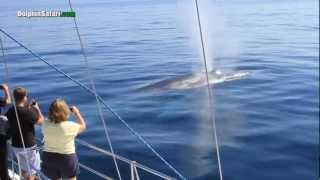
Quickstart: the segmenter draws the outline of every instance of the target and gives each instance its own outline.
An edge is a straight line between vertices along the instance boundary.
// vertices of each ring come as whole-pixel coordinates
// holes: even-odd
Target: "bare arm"
[[[78,108],[74,106],[72,106],[71,109],[72,113],[75,115],[77,123],[80,125],[79,133],[81,133],[85,131],[86,127],[86,123]]]
[[[2,84],[1,87],[3,88],[5,99],[6,104],[11,104],[11,99],[9,87],[5,84]]]
[[[37,104],[31,106],[35,109],[36,109],[38,116],[38,120],[37,118],[36,124],[37,124],[41,125],[44,121],[45,118],[44,117],[38,105],[38,103],[35,103]]]

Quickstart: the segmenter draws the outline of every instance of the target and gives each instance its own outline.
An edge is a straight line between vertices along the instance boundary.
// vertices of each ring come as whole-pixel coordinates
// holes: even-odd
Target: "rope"
[[[215,118],[213,113],[214,109],[212,106],[213,105],[212,100],[213,95],[212,97],[211,87],[209,81],[208,69],[207,64],[206,54],[204,44],[202,29],[199,10],[198,4],[198,0],[195,0],[195,3],[197,14],[198,25],[201,43],[203,60],[204,61],[205,73],[207,85],[207,88],[209,97],[208,102],[210,110],[210,119],[212,119],[212,124],[213,134],[215,142],[216,150],[218,165],[219,170],[220,180],[223,180],[222,168],[220,158],[220,153],[218,140],[216,128],[216,123]]]
[[[79,29],[76,18],[74,15],[73,19],[76,31],[80,45],[83,57],[85,61],[87,72],[87,76],[90,81],[92,90],[93,90],[96,101],[97,109],[98,109],[98,113],[102,122],[106,138],[110,149],[113,154],[114,154],[114,150],[112,144],[107,127],[106,122],[104,118],[103,113],[101,107],[100,101],[99,101],[97,92],[94,80],[91,73],[91,69],[89,63],[86,52],[85,51],[82,39],[80,35]],[[116,160],[114,156],[113,159],[116,169],[119,180],[122,180],[119,168]],[[71,0],[68,0],[68,3],[71,11],[74,11],[72,7]]]
[[[103,100],[101,96],[97,95],[97,96],[99,100],[102,104],[108,110],[121,122],[125,125],[131,133],[135,136],[153,152],[159,159],[169,167],[172,171],[178,175],[181,179],[186,180],[186,178],[176,169],[166,160],[153,148],[151,144],[150,144],[138,133],[119,115]],[[38,55],[14,38],[2,29],[0,29],[0,33],[1,32],[9,38],[18,44],[18,45],[26,50],[32,55],[46,64],[57,72],[61,74],[88,92],[94,95],[95,95],[94,91],[92,90],[88,87],[77,80],[73,78],[58,68],[54,65],[51,64],[40,56]]]

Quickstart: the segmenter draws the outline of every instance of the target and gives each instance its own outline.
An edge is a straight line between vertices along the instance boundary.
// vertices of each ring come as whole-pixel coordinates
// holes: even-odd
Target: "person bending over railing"
[[[42,171],[48,178],[53,179],[64,179],[66,178],[75,180],[77,175],[79,175],[79,165],[78,160],[75,149],[75,137],[86,129],[86,125],[85,121],[77,107],[73,106],[69,108],[65,101],[60,99],[55,99],[52,103],[49,108],[49,115],[48,120],[44,122],[43,128],[44,142],[44,148],[42,156],[42,166],[41,164]],[[77,123],[69,121],[69,117],[72,112],[76,119]]]

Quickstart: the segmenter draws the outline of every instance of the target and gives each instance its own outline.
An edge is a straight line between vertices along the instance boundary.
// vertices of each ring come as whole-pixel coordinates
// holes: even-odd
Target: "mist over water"
[[[217,72],[224,72],[220,63],[228,63],[228,58],[236,58],[239,54],[239,44],[235,36],[228,27],[221,8],[216,4],[208,0],[200,0],[198,3],[201,26],[206,59],[207,63],[208,72],[216,71]],[[199,120],[199,121],[195,123],[196,129],[194,137],[192,141],[197,150],[195,152],[195,158],[205,166],[202,166],[202,171],[195,171],[203,174],[197,174],[198,177],[202,177],[206,174],[212,173],[218,178],[218,164],[217,159],[213,125],[213,121],[217,121],[216,117],[216,100],[215,96],[214,83],[210,84],[212,96],[211,98],[206,85],[197,90],[197,93],[192,103],[196,104],[200,110],[195,113]],[[192,71],[195,73],[202,73],[202,78],[204,82],[206,78],[204,66],[203,53],[198,22],[196,5],[194,0],[189,1],[185,0],[180,0],[178,3],[178,15],[180,18],[181,25],[189,36],[189,44],[195,51],[197,56],[198,62],[194,63]],[[230,122],[220,126],[215,125],[219,144],[230,137],[229,133],[224,133],[230,131],[235,131],[239,125],[239,121]],[[195,168],[198,165],[194,164]]]
[[[228,27],[227,20],[224,16],[224,8],[219,6],[219,4],[209,0],[198,0],[200,18],[202,30],[205,52],[206,54],[208,71],[218,70],[222,70],[221,63],[228,63],[226,59],[229,58],[234,58],[238,56],[240,52],[240,44],[239,40],[233,31]],[[202,50],[196,8],[194,0],[178,0],[178,14],[180,25],[185,31],[189,39],[189,43],[192,48],[196,50],[200,63],[194,65],[193,71],[197,73],[200,72],[204,72]]]

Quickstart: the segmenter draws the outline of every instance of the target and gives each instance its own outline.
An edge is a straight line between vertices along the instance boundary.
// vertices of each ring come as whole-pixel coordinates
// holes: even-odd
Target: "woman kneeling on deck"
[[[79,173],[79,169],[78,160],[75,150],[75,137],[86,129],[85,121],[77,107],[73,106],[69,108],[65,101],[60,99],[57,99],[50,104],[48,121],[45,121],[43,126],[44,142],[44,148],[42,158],[42,165],[41,165],[43,173],[50,179],[62,179],[60,178],[76,179],[76,177]],[[75,115],[77,123],[68,120],[71,112]]]

